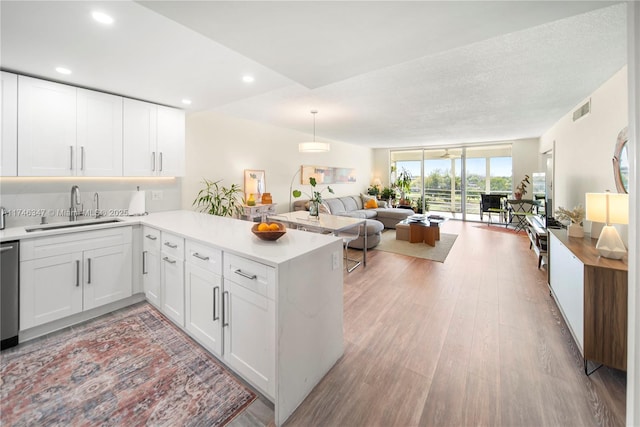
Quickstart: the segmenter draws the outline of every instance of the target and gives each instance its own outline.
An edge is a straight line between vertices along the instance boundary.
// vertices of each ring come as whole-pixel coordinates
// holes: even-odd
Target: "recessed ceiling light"
[[[244,75],[242,78],[242,80],[246,83],[251,83],[255,80],[253,76],[249,75]]]
[[[192,101],[188,99],[182,99],[182,103],[186,105],[191,105]]]
[[[93,19],[100,23],[104,24],[109,25],[113,24],[114,20],[112,17],[102,12],[97,11],[93,11],[92,14]]]
[[[68,69],[63,67],[56,67],[55,71],[56,70],[59,73],[67,75],[71,74],[71,70]]]

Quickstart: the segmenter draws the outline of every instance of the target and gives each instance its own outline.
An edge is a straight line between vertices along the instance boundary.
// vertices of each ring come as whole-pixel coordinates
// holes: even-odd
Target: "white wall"
[[[627,402],[626,411],[627,417],[626,424],[630,426],[640,426],[640,326],[640,314],[638,309],[640,305],[640,294],[637,290],[637,285],[640,281],[640,270],[638,266],[638,225],[640,221],[640,211],[638,207],[638,194],[636,189],[640,187],[640,174],[636,171],[640,161],[640,150],[638,150],[637,141],[640,134],[640,53],[640,4],[633,2],[628,2],[628,50],[629,130],[630,188],[629,260],[628,313]]]
[[[216,181],[223,180],[221,184],[227,187],[234,183],[243,187],[244,169],[265,170],[266,191],[271,193],[278,212],[288,212],[289,188],[294,175],[301,165],[311,165],[356,168],[356,183],[330,185],[337,195],[346,195],[364,193],[372,181],[372,149],[345,143],[331,141],[331,150],[327,153],[298,153],[298,142],[313,140],[313,135],[293,131],[261,123],[244,120],[213,112],[201,112],[188,115],[186,123],[186,165],[187,175],[182,182],[182,209],[193,209],[192,203],[202,186],[201,182],[203,178]],[[292,186],[306,192],[310,191],[310,185],[301,185],[299,175]],[[324,197],[334,197],[326,191]]]
[[[554,163],[554,187],[553,191],[554,209],[561,206],[570,209],[580,204],[584,206],[586,192],[603,192],[608,189],[615,193],[616,189],[612,165],[612,159],[618,134],[628,123],[627,86],[627,68],[626,66],[607,81],[591,95],[591,113],[573,122],[573,111],[586,102],[589,98],[583,100],[540,137],[540,153],[552,148],[555,140]]]
[[[26,226],[40,223],[42,212],[50,223],[68,220],[68,216],[63,211],[70,208],[70,190],[73,185],[78,185],[80,192],[80,201],[89,215],[94,215],[94,193],[98,192],[99,196],[100,210],[107,210],[107,216],[123,216],[128,208],[132,193],[138,187],[146,192],[146,212],[153,212],[180,209],[181,203],[181,178],[116,178],[52,177],[42,178],[28,177],[0,178],[0,204],[9,211],[6,227]],[[161,192],[162,200],[152,200],[152,190]]]

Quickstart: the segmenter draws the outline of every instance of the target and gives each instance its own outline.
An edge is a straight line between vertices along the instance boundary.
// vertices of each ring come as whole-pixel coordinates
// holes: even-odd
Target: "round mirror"
[[[628,193],[629,166],[627,142],[628,141],[627,132],[628,128],[625,127],[619,134],[617,140],[613,160],[614,177],[618,193]]]

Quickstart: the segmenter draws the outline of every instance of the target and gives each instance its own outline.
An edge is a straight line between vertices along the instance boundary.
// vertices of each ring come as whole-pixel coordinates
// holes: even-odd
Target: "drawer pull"
[[[142,275],[147,274],[146,267],[146,261],[147,251],[143,251],[142,256]]]
[[[253,280],[257,279],[257,275],[253,274],[249,274],[244,272],[240,269],[236,269],[234,272],[234,273],[246,278]]]
[[[219,315],[216,313],[218,312],[217,307],[218,306],[217,301],[217,295],[219,295],[220,286],[217,286],[213,288],[213,319],[211,320],[215,321],[219,320]]]
[[[147,238],[153,241],[157,240],[157,237],[149,234],[145,236]]]
[[[228,290],[223,292],[222,307],[222,326],[224,327],[229,326],[228,317],[229,316],[228,311],[228,306],[227,308],[228,302],[229,294]],[[226,296],[227,298],[224,297]]]
[[[87,262],[88,268],[88,277],[87,284],[91,284],[91,258],[88,258]]]
[[[76,260],[76,285],[74,286],[79,287],[80,285],[80,277],[79,279],[80,273],[80,261],[78,260]]]
[[[170,263],[171,264],[176,264],[176,260],[173,260],[167,257],[164,257],[163,260]]]
[[[170,242],[165,242],[164,245],[172,249],[176,249],[178,246],[177,244],[173,244]]]
[[[207,256],[200,255],[200,254],[196,252],[191,255],[199,259],[204,261],[208,261],[210,258]]]

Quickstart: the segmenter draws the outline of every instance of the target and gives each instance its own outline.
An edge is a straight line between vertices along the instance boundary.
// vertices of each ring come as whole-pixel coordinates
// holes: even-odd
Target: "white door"
[[[158,162],[158,171],[161,176],[185,176],[185,115],[184,111],[173,108],[157,106],[157,140]]]
[[[1,106],[2,128],[0,151],[0,176],[17,176],[17,114],[17,108],[18,96],[17,92],[18,84],[17,75],[11,73],[1,72]]]
[[[157,162],[158,162],[156,149],[157,143],[157,107],[155,104],[124,98],[124,117],[123,121],[124,137],[123,153],[124,163],[124,176],[152,176],[157,175]]]
[[[76,168],[76,88],[69,86],[22,76],[18,77],[18,136],[19,140],[18,149],[18,175],[23,176],[73,176]]]
[[[180,326],[184,327],[185,322],[184,299],[184,261],[162,254],[161,267],[162,305],[162,312]]]
[[[190,263],[185,264],[186,310],[186,329],[209,350],[218,356],[222,356],[221,302],[220,304],[222,282],[221,276],[198,267]]]
[[[123,97],[77,88],[78,102],[77,128],[78,136],[76,155],[77,176],[123,176]]]
[[[275,373],[275,351],[274,347],[275,335],[275,303],[264,296],[251,291],[225,278],[223,301],[224,358],[231,367],[243,375],[270,396],[273,397],[275,393],[274,377]]]
[[[83,308],[82,263],[82,256],[80,252],[72,253],[20,262],[20,329],[24,330],[81,312]]]
[[[84,287],[84,311],[103,305],[128,297],[132,295],[132,267],[131,244],[126,244],[84,251],[84,273],[83,277]]]

